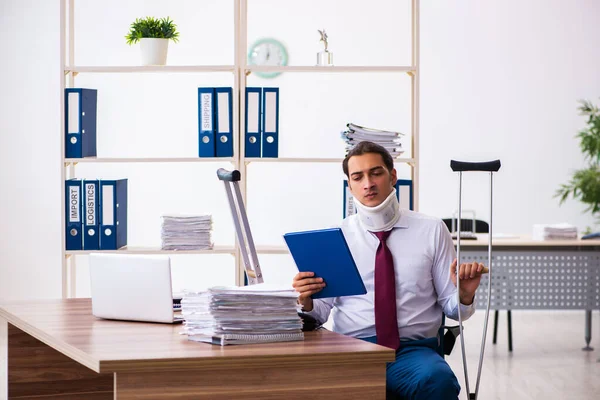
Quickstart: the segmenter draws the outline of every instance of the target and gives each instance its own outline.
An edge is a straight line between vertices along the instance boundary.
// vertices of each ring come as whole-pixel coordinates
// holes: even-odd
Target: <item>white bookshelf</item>
[[[416,68],[412,66],[330,66],[326,67],[320,66],[281,66],[277,67],[265,66],[246,66],[245,70],[249,72],[289,72],[324,73],[406,73],[411,74],[416,72]]]
[[[143,254],[147,255],[158,254],[182,255],[187,254],[201,254],[205,255],[216,254],[227,254],[234,255],[236,251],[236,247],[220,246],[214,246],[213,249],[207,250],[164,250],[157,247],[147,247],[125,246],[117,250],[102,250],[103,253],[124,254]],[[74,255],[88,255],[91,253],[99,251],[79,250],[68,250],[64,253],[69,256]]]
[[[72,73],[76,74],[81,73],[198,73],[221,72],[234,72],[236,66],[221,65],[223,66],[202,66],[198,65],[180,66],[170,66],[166,65],[164,66],[70,66],[65,66],[64,73]]]
[[[341,165],[343,158],[290,158],[286,157],[280,158],[257,158],[253,157],[251,158],[244,158],[244,162],[247,164],[252,163],[268,163],[270,162],[283,163],[338,163]],[[398,158],[393,161],[396,163],[403,163],[412,164],[416,162],[416,158]]]
[[[287,247],[283,246],[260,246],[258,247],[257,248],[257,253],[264,254],[275,254],[280,255],[285,254],[289,254],[289,250]]]
[[[188,157],[138,157],[140,158],[132,157],[88,157],[84,158],[68,158],[64,159],[64,164],[93,163],[210,163],[235,162],[235,158],[231,157],[208,158]]]
[[[96,164],[104,165],[115,164],[193,164],[229,163],[232,169],[238,169],[241,174],[240,187],[244,201],[249,209],[253,205],[247,203],[248,168],[253,164],[279,163],[284,164],[341,164],[343,159],[339,157],[319,157],[309,154],[305,157],[245,158],[244,140],[245,124],[244,117],[246,80],[256,72],[276,72],[302,75],[319,74],[339,75],[348,74],[393,74],[409,76],[410,82],[411,115],[410,132],[406,135],[410,140],[409,157],[394,159],[395,164],[407,164],[410,168],[410,177],[413,181],[414,207],[418,211],[419,164],[419,0],[411,0],[411,60],[405,65],[338,65],[329,67],[293,65],[279,67],[251,66],[246,64],[248,37],[248,3],[254,5],[252,0],[233,0],[233,43],[234,63],[230,65],[176,65],[154,66],[116,65],[78,65],[75,61],[75,16],[73,11],[78,0],[61,0],[60,92],[61,148],[61,172],[62,269],[62,294],[63,298],[72,297],[76,292],[76,256],[87,256],[91,251],[65,251],[64,200],[66,179],[76,176],[78,167]],[[65,158],[64,147],[64,87],[77,87],[76,79],[83,74],[197,74],[229,73],[233,76],[233,136],[234,156],[226,158],[170,157],[97,157],[77,159]],[[242,284],[244,277],[244,267],[236,237],[234,246],[215,246],[213,250],[190,251],[166,251],[156,247],[127,247],[117,250],[103,252],[126,254],[178,254],[201,255],[224,254],[233,256],[236,273],[236,284]],[[283,255],[289,253],[285,246],[258,246],[257,251],[261,254]],[[228,203],[221,206],[229,208]],[[280,133],[280,139],[286,133]]]

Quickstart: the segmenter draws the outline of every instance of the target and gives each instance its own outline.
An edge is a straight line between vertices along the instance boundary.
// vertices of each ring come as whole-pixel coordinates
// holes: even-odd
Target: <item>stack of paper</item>
[[[298,314],[297,293],[292,289],[284,289],[262,284],[240,287],[214,287],[204,292],[186,292],[181,302],[182,306],[182,315],[185,321],[183,334],[187,335],[189,340],[222,345],[233,344],[245,344],[303,340],[302,323]]]
[[[161,217],[162,219],[161,235],[162,243],[162,249],[167,250],[194,250],[211,249],[213,246],[211,235],[212,229],[212,215],[193,216],[187,215],[165,215]]]
[[[376,143],[382,146],[395,158],[401,155],[404,151],[401,144],[400,139],[404,134],[398,132],[394,132],[367,128],[355,124],[349,123],[346,130],[341,133],[341,137],[346,143],[346,154],[357,144],[363,141],[368,141]]]
[[[565,239],[577,239],[578,232],[576,227],[566,223],[561,223],[552,225],[538,224],[534,225],[533,230],[533,234],[532,236],[533,240],[542,240]]]

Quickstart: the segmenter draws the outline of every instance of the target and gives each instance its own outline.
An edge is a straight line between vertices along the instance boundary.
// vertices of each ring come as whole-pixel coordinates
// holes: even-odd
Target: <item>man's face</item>
[[[362,155],[352,156],[348,161],[349,186],[352,194],[356,198],[364,205],[370,207],[375,207],[382,203],[389,195],[392,191],[397,179],[396,169],[393,169],[391,173],[387,170],[380,154],[374,153],[366,153]]]

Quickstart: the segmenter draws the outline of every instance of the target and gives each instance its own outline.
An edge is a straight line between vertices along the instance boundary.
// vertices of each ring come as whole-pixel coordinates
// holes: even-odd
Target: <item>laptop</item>
[[[311,296],[313,299],[357,295],[363,295],[367,293],[366,289],[341,229],[336,228],[288,233],[284,234],[284,238],[297,267],[300,272],[313,271],[316,277],[322,277],[327,285],[321,291]]]
[[[174,314],[174,305],[171,282],[170,258],[166,256],[153,256],[91,253],[89,258],[92,306],[92,312],[94,316],[106,319],[167,323],[182,322],[182,317]]]

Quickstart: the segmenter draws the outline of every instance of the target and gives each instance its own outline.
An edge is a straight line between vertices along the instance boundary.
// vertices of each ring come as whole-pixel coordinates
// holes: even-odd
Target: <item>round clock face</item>
[[[250,46],[248,54],[248,65],[267,66],[285,66],[288,62],[288,57],[286,49],[280,42],[274,39],[261,39]],[[272,78],[279,75],[282,72],[254,72],[259,76],[266,78]]]

